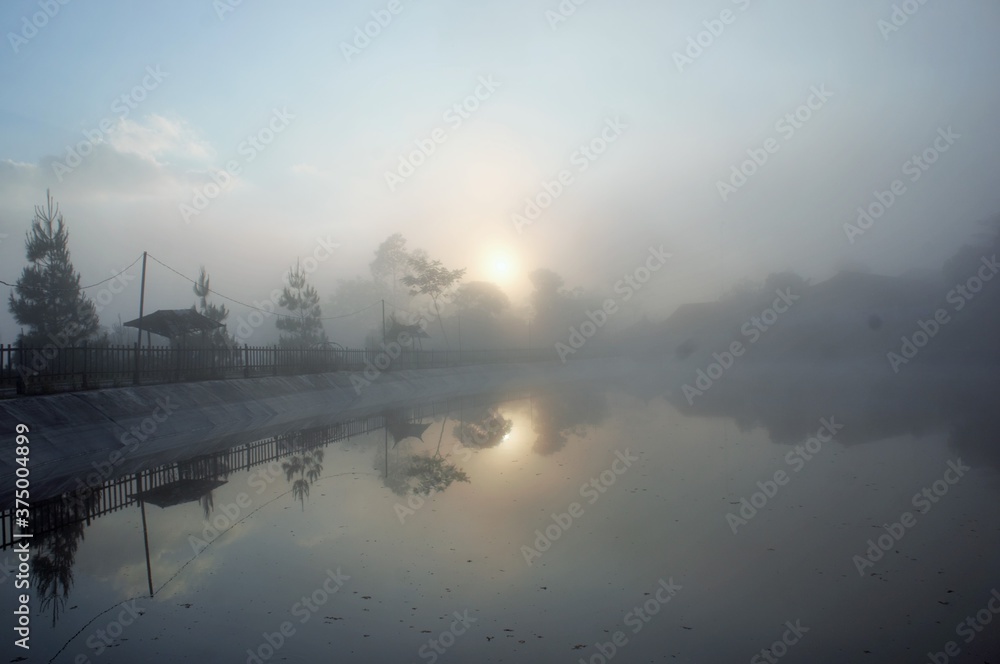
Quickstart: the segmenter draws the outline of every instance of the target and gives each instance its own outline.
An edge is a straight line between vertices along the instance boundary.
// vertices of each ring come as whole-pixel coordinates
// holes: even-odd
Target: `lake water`
[[[1000,654],[1000,544],[996,390],[988,373],[973,382],[960,373],[913,376],[889,389],[877,380],[857,380],[845,369],[791,379],[777,371],[728,378],[692,404],[671,383],[586,384],[518,394],[480,395],[297,432],[170,471],[202,480],[172,494],[159,493],[35,541],[31,661],[122,662],[723,662],[982,662]],[[8,573],[17,565],[10,548],[3,552]],[[280,454],[276,461],[256,463],[254,454]],[[22,653],[6,639],[11,662]]]

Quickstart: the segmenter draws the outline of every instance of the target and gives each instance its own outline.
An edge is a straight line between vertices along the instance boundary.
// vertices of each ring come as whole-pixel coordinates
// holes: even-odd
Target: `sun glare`
[[[493,256],[490,265],[490,275],[492,280],[500,284],[508,282],[511,280],[515,273],[513,262],[508,255],[498,254]]]

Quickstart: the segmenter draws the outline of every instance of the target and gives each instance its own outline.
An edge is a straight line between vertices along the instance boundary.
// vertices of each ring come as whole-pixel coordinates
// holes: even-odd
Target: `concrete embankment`
[[[436,400],[491,391],[526,389],[593,378],[601,378],[627,370],[631,362],[608,358],[563,363],[500,364],[387,372],[356,390],[349,373],[339,373],[142,386],[0,400],[0,432],[7,452],[0,456],[0,472],[4,486],[13,486],[16,467],[14,449],[16,424],[28,425],[31,483],[37,486],[68,475],[94,471],[94,463],[109,462],[117,469],[136,465],[144,457],[169,455],[171,449],[190,457],[193,444],[202,453],[312,425],[360,416],[419,400]]]

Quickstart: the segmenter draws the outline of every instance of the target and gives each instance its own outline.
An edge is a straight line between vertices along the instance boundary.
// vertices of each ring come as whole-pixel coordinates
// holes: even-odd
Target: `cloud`
[[[214,156],[214,150],[195,133],[183,120],[171,119],[152,113],[138,122],[125,118],[120,120],[114,131],[109,133],[108,141],[115,151],[122,154],[133,154],[160,165],[167,165],[170,158],[188,161],[207,162]]]
[[[71,148],[78,157],[71,158],[69,149],[61,154],[42,156],[37,163],[17,162],[9,159],[0,161],[0,196],[22,206],[38,199],[38,192],[51,189],[64,199],[119,199],[123,200],[152,199],[180,200],[189,194],[192,187],[203,183],[213,165],[214,148],[183,120],[152,114],[138,120],[120,119],[109,132],[80,141]]]

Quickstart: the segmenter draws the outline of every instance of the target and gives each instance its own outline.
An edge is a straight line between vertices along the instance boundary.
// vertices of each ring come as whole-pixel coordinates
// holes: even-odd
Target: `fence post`
[[[25,377],[27,373],[24,367],[24,362],[23,341],[19,337],[17,344],[18,350],[17,373],[18,373],[16,385],[17,394],[26,394],[27,388]]]
[[[249,377],[249,351],[248,346],[245,342],[243,349],[244,369],[243,373],[245,378]]]
[[[139,348],[141,341],[141,329],[139,335],[139,340],[137,340],[134,346],[134,351],[135,355],[134,360],[134,384],[139,386],[140,382],[140,365]]]
[[[87,371],[87,360],[88,348],[87,341],[85,338],[82,342],[83,359],[82,362],[82,390],[88,390]]]
[[[273,347],[274,358],[273,371],[273,375],[276,376],[278,375],[278,347],[276,343]]]

